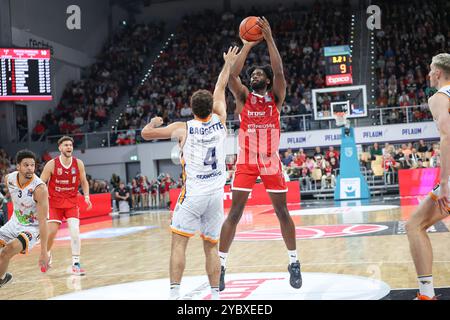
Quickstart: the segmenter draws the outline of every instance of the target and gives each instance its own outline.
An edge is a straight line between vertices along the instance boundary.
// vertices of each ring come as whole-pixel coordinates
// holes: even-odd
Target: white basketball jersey
[[[34,173],[32,180],[24,186],[20,187],[18,181],[18,171],[8,174],[7,185],[13,204],[13,209],[14,211],[11,219],[23,225],[38,226],[36,203],[33,198],[34,190],[40,185],[45,183],[38,177]]]
[[[448,86],[445,86],[438,90],[439,93],[442,93],[448,96],[450,100],[450,85],[446,85]]]
[[[181,151],[181,162],[183,169],[183,181],[184,183],[181,197],[187,196],[211,194],[223,189],[226,179],[225,150],[226,132],[226,128],[221,122],[217,115],[213,114],[208,122],[203,122],[195,119],[187,122],[187,134],[185,143]]]

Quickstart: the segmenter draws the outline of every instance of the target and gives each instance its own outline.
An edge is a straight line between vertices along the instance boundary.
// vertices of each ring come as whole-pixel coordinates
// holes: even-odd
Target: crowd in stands
[[[450,45],[450,21],[449,17],[450,3],[444,0],[428,1],[424,2],[418,0],[408,1],[403,0],[399,1],[386,1],[378,3],[383,13],[382,28],[375,31],[376,62],[375,63],[377,79],[376,96],[376,106],[381,108],[385,107],[414,106],[408,117],[413,121],[431,120],[431,114],[427,107],[427,100],[434,92],[429,83],[427,76],[432,57],[439,53],[448,52]],[[387,120],[385,124],[406,122],[406,110],[396,109],[386,111]]]
[[[148,23],[122,26],[105,44],[101,52],[96,58],[97,62],[90,66],[87,76],[79,81],[73,81],[68,83],[55,110],[51,109],[44,115],[43,119],[37,122],[32,132],[32,141],[42,140],[46,136],[69,134],[75,135],[76,142],[80,141],[82,132],[92,132],[106,123],[111,112],[117,105],[119,97],[126,92],[132,94],[132,89],[140,79],[145,60],[153,45],[162,41],[164,24]]]
[[[118,175],[114,174],[112,176],[110,182],[113,188],[113,198],[115,201],[115,209],[121,212],[126,212],[138,210],[143,210],[153,208],[170,208],[170,201],[169,192],[171,188],[182,188],[182,180],[181,175],[176,181],[167,173],[162,173],[158,176],[150,181],[147,176],[140,174],[133,178],[130,183],[126,184]],[[122,208],[119,202],[126,202],[125,209],[121,210]]]
[[[311,190],[314,182],[317,186],[318,182],[321,189],[330,188],[334,188],[336,183],[336,178],[339,168],[340,152],[331,146],[324,152],[319,146],[309,152],[305,152],[305,150],[301,148],[296,153],[289,148],[284,152],[280,152],[281,161],[287,177],[291,180],[299,180],[303,190]]]
[[[388,184],[393,184],[398,183],[397,174],[399,169],[433,168],[440,167],[440,147],[439,142],[425,143],[423,139],[416,143],[404,143],[398,146],[397,146],[385,142],[383,149],[376,143],[372,146],[368,146],[367,151],[361,155],[361,164],[369,170],[372,170],[375,175],[377,170],[384,175],[385,181]]]
[[[288,7],[278,4],[268,7],[261,6],[253,7],[248,11],[241,9],[233,13],[222,14],[211,11],[185,16],[177,28],[174,38],[155,65],[149,78],[137,88],[118,125],[117,130],[126,130],[132,128],[142,128],[153,116],[162,116],[167,123],[192,117],[192,112],[189,106],[189,98],[194,91],[200,89],[207,89],[212,91],[223,63],[222,54],[231,44],[242,46],[237,33],[239,24],[244,17],[250,15],[263,15],[267,17],[271,25],[275,39],[282,57],[287,84],[287,98],[282,110],[282,115],[294,115],[311,113],[311,89],[324,87],[325,62],[323,56],[323,46],[348,44],[349,38],[350,14],[349,6],[332,5],[326,1],[316,1],[314,5],[307,8],[301,7],[297,4]],[[255,64],[270,64],[267,47],[264,42],[256,46],[249,55],[242,77],[245,84],[248,80],[245,74],[246,67]],[[232,94],[227,92],[227,111],[229,120],[235,119],[235,106]],[[285,123],[283,130],[297,130],[302,123],[298,117]],[[136,141],[136,137],[124,133],[116,140],[116,144],[127,144]]]
[[[438,142],[431,142],[425,143],[424,139],[416,143],[405,143],[397,146],[387,143],[381,148],[377,142],[372,145],[363,146],[362,151],[359,155],[360,160],[360,164],[364,171],[375,176],[382,176],[386,184],[394,184],[398,183],[397,174],[398,170],[403,169],[428,168],[440,167],[440,151]],[[336,182],[336,178],[339,173],[340,161],[340,152],[331,145],[325,153],[320,147],[309,150],[305,150],[301,148],[296,152],[291,149],[280,152],[280,155],[286,177],[291,180],[299,180],[301,185],[301,190],[330,189],[334,189]]]
[[[324,87],[325,62],[322,47],[349,44],[351,16],[349,0],[337,5],[326,0],[322,1],[316,0],[313,4],[305,7],[297,3],[288,5],[278,3],[271,5],[239,9],[234,12],[219,13],[209,10],[200,13],[184,16],[174,32],[174,36],[153,67],[150,75],[144,83],[140,85],[144,61],[153,43],[162,46],[163,24],[141,24],[124,26],[108,41],[83,80],[68,83],[56,109],[49,110],[41,120],[37,121],[32,133],[32,140],[41,140],[46,136],[70,133],[75,136],[76,144],[81,142],[83,132],[96,130],[107,122],[112,109],[116,107],[119,97],[126,91],[131,98],[114,130],[125,130],[112,136],[112,145],[127,145],[141,142],[139,131],[153,116],[162,116],[165,123],[192,118],[192,111],[189,106],[189,98],[194,91],[201,88],[212,90],[223,62],[222,54],[229,45],[241,45],[237,32],[241,20],[248,15],[265,15],[270,22],[276,42],[282,57],[287,86],[286,101],[282,108],[282,116],[296,116],[312,113],[311,89]],[[380,4],[383,14],[382,29],[375,30],[376,78],[376,103],[377,107],[415,106],[407,115],[405,110],[399,109],[386,112],[384,124],[405,122],[407,117],[412,121],[432,120],[427,106],[427,99],[433,92],[427,79],[428,66],[432,56],[439,52],[447,52],[450,44],[449,11],[449,1],[441,0],[424,3],[418,0],[393,2],[384,0]],[[270,64],[266,43],[262,42],[252,50],[243,71],[251,64]],[[282,131],[302,130],[304,123],[302,117],[293,117],[282,120]],[[239,127],[232,94],[227,91],[227,112],[234,129]],[[318,102],[323,113],[329,112],[331,98]],[[243,83],[248,83],[246,75],[242,72]]]

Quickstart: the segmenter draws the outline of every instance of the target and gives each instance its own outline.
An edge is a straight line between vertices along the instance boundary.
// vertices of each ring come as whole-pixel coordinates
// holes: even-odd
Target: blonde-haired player
[[[79,210],[77,198],[79,185],[81,185],[88,211],[92,208],[89,195],[89,185],[86,176],[85,166],[82,160],[73,157],[73,138],[66,136],[62,136],[58,141],[59,156],[47,162],[40,177],[44,182],[48,184],[49,194],[49,217],[48,221],[49,227],[48,248],[51,262],[51,251],[57,232],[64,218],[67,220],[68,227],[71,239],[72,262],[71,271],[72,274],[81,276],[85,275],[85,270],[81,267],[80,260],[80,253],[81,251]]]
[[[427,234],[426,230],[437,222],[449,216],[450,212],[450,194],[449,190],[450,178],[449,179],[450,171],[450,54],[446,53],[436,55],[432,59],[429,75],[430,79],[430,86],[439,90],[428,101],[431,112],[440,132],[440,147],[441,157],[440,182],[423,202],[418,207],[407,223],[406,227],[411,253],[415,266],[418,277],[419,289],[420,291],[416,298],[420,300],[431,300],[436,299],[434,290],[432,272],[433,255],[431,242]]]
[[[193,236],[196,231],[200,231],[203,240],[207,272],[211,288],[211,299],[219,299],[220,263],[217,245],[223,220],[223,199],[224,185],[226,181],[225,151],[226,125],[226,111],[225,90],[228,80],[231,67],[236,60],[238,47],[230,48],[223,56],[225,62],[217,81],[213,96],[208,90],[198,90],[191,96],[191,105],[195,118],[187,122],[175,122],[166,127],[156,128],[162,125],[163,119],[155,116],[142,130],[142,136],[145,140],[175,138],[178,140],[181,150],[181,160],[183,172],[183,188],[174,211],[171,223],[172,237],[172,244],[170,262],[170,299],[176,299],[180,298],[180,285],[185,265],[185,252],[189,238]]]

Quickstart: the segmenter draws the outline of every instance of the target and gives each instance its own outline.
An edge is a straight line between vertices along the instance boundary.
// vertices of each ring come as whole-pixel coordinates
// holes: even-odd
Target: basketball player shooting
[[[47,162],[41,175],[41,180],[48,184],[49,190],[49,218],[48,222],[49,226],[48,248],[51,262],[51,250],[58,230],[63,220],[66,219],[68,224],[71,239],[72,261],[71,274],[80,276],[85,275],[85,270],[81,267],[80,260],[81,247],[79,225],[78,189],[81,182],[84,199],[87,205],[87,211],[92,208],[89,195],[89,185],[87,180],[83,161],[72,156],[73,150],[73,139],[67,136],[63,136],[58,140],[59,156]]]
[[[450,182],[450,97],[450,54],[446,53],[441,53],[432,58],[429,75],[430,81],[430,86],[439,90],[428,101],[431,112],[439,130],[440,136],[441,167],[440,168],[440,183],[436,186],[419,206],[408,221],[406,227],[411,253],[415,266],[418,277],[419,291],[416,299],[421,300],[432,300],[436,299],[433,283],[432,269],[433,257],[431,242],[427,234],[426,230],[439,221],[449,216],[450,212],[450,208],[449,204],[450,198],[449,186]]]
[[[41,253],[39,257],[39,265],[43,273],[48,269],[49,257],[47,251],[47,246],[48,228],[47,224],[48,200],[48,192],[45,183],[34,174],[35,170],[36,157],[33,152],[26,150],[21,150],[16,155],[17,171],[11,173],[5,176],[4,182],[9,193],[13,204],[13,213],[12,217],[4,226],[0,228],[0,288],[11,282],[13,274],[6,272],[11,258],[20,253],[25,254],[29,252],[40,238],[41,241]]]
[[[229,213],[222,227],[219,246],[219,254],[221,261],[221,272],[220,291],[225,289],[225,275],[227,256],[236,231],[237,224],[241,218],[246,202],[259,175],[270,197],[280,224],[282,236],[287,247],[289,259],[290,285],[295,288],[300,288],[302,284],[300,265],[297,255],[295,226],[287,207],[286,193],[288,189],[282,171],[281,161],[278,154],[280,133],[280,111],[286,95],[286,86],[281,57],[274,41],[269,23],[263,16],[256,21],[261,30],[269,52],[271,66],[254,66],[249,69],[251,91],[241,83],[239,76],[250,51],[259,41],[248,42],[241,37],[243,46],[237,60],[232,69],[228,84],[236,102],[236,107],[241,121],[239,133],[239,153],[232,185],[232,205]]]
[[[226,110],[225,91],[231,68],[237,57],[238,47],[230,47],[223,57],[225,61],[223,68],[218,78],[213,95],[208,90],[198,90],[191,96],[191,107],[194,114],[194,119],[187,122],[174,122],[166,127],[158,128],[163,122],[162,117],[155,117],[142,131],[142,136],[145,140],[173,138],[177,139],[181,150],[181,160],[183,175],[183,187],[174,211],[171,223],[172,237],[172,244],[170,262],[170,299],[178,299],[180,295],[180,285],[185,266],[185,254],[188,241],[199,230],[203,239],[207,273],[211,288],[211,298],[215,300],[219,298],[220,261],[218,255],[217,244],[224,215],[223,208],[223,196],[226,179],[225,153],[226,129]]]

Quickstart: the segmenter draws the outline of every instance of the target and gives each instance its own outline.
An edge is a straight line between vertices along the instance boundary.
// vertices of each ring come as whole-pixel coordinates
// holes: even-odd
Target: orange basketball
[[[263,35],[261,29],[257,24],[258,17],[254,16],[250,16],[248,17],[247,17],[240,23],[239,30],[240,37],[248,41],[257,41],[263,38]]]

